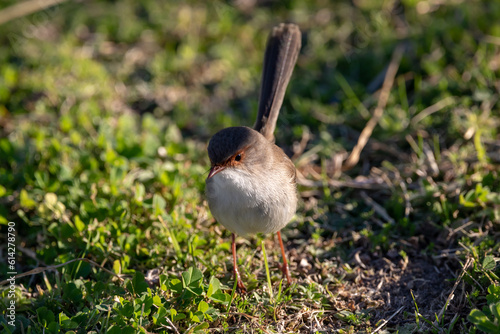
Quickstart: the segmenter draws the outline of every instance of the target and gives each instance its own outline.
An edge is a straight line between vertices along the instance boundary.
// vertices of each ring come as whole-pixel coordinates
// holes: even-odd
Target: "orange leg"
[[[236,236],[233,232],[232,237],[232,243],[233,263],[233,270],[234,276],[237,282],[237,288],[240,293],[245,294],[246,292],[246,288],[241,279],[237,264],[236,244],[235,243]]]
[[[283,261],[283,264],[281,268],[283,275],[287,279],[287,283],[290,284],[292,283],[292,280],[289,272],[289,268],[282,240],[280,231],[278,231],[277,234],[281,249]]]

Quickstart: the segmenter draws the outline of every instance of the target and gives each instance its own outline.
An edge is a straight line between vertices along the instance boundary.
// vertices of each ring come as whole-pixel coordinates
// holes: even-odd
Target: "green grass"
[[[36,273],[1,286],[0,309],[7,309],[15,291],[16,327],[7,326],[7,313],[0,315],[0,323],[6,333],[106,333],[302,332],[377,333],[497,333],[500,322],[499,266],[500,246],[500,27],[498,20],[500,5],[495,2],[362,1],[331,3],[319,0],[274,2],[245,7],[246,2],[106,1],[66,2],[0,25],[0,280],[8,277],[9,222],[15,222],[15,271],[22,273],[45,266]],[[229,233],[212,218],[204,198],[204,182],[210,164],[205,149],[210,136],[223,127],[254,124],[265,41],[270,28],[283,20],[297,22],[303,33],[303,46],[278,122],[276,141],[292,157],[301,175],[299,186],[301,201],[296,217],[283,232],[294,282],[290,287],[281,279],[279,245],[271,236],[238,239],[239,268],[249,291],[245,297],[235,294]],[[377,105],[384,73],[398,44],[405,48],[383,115],[355,167],[341,172],[338,161],[352,150]],[[78,258],[87,259],[57,266]],[[5,1],[1,9],[16,2]],[[263,245],[269,262],[264,262]]]

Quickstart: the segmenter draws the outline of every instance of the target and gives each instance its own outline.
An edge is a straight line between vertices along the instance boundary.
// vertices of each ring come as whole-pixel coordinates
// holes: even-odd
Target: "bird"
[[[279,241],[283,259],[281,270],[288,283],[292,281],[280,231],[287,225],[295,214],[298,200],[296,185],[296,169],[290,158],[274,142],[274,131],[285,93],[301,48],[301,33],[299,27],[292,23],[282,23],[273,28],[268,38],[264,58],[257,119],[253,128],[242,126],[229,127],[219,131],[210,139],[207,149],[211,165],[206,181],[205,193],[210,210],[214,218],[232,233],[233,272],[239,292],[246,293],[246,288],[242,280],[237,266],[236,235],[246,237],[259,233],[267,234],[276,233]]]

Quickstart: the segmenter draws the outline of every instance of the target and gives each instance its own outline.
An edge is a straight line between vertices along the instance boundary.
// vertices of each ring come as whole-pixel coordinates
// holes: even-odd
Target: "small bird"
[[[280,230],[287,225],[295,213],[297,204],[296,177],[296,167],[283,150],[274,144],[274,132],[276,123],[286,90],[301,47],[301,34],[297,25],[283,23],[273,29],[268,39],[265,54],[257,120],[253,129],[243,126],[226,128],[216,133],[209,142],[208,150],[211,166],[206,182],[206,196],[212,214],[218,222],[232,232],[233,269],[238,289],[242,293],[247,292],[238,270],[235,240],[236,234],[244,237],[258,233],[277,233],[283,258],[282,272],[288,283],[292,283],[281,236]]]

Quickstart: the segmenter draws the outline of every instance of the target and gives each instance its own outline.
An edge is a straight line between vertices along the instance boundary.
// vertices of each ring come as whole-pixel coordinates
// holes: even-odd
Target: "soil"
[[[404,258],[395,251],[380,256],[367,250],[359,250],[352,256],[352,260],[346,263],[337,257],[321,261],[315,260],[300,247],[289,248],[292,270],[302,279],[314,281],[328,288],[332,296],[330,302],[333,306],[332,315],[324,318],[320,326],[316,326],[315,330],[326,331],[337,328],[339,312],[346,311],[358,314],[363,312],[369,319],[369,326],[374,329],[385,320],[389,320],[384,326],[384,330],[401,329],[406,325],[414,327],[416,322],[415,313],[417,304],[419,314],[431,321],[435,321],[435,315],[440,313],[453,289],[458,270],[457,261],[439,259],[417,254],[411,254]],[[460,311],[455,297],[449,305],[445,314],[445,318],[450,318]],[[329,272],[325,274],[325,268],[329,268]],[[419,321],[425,326],[425,322]],[[452,262],[456,263],[453,268]]]

